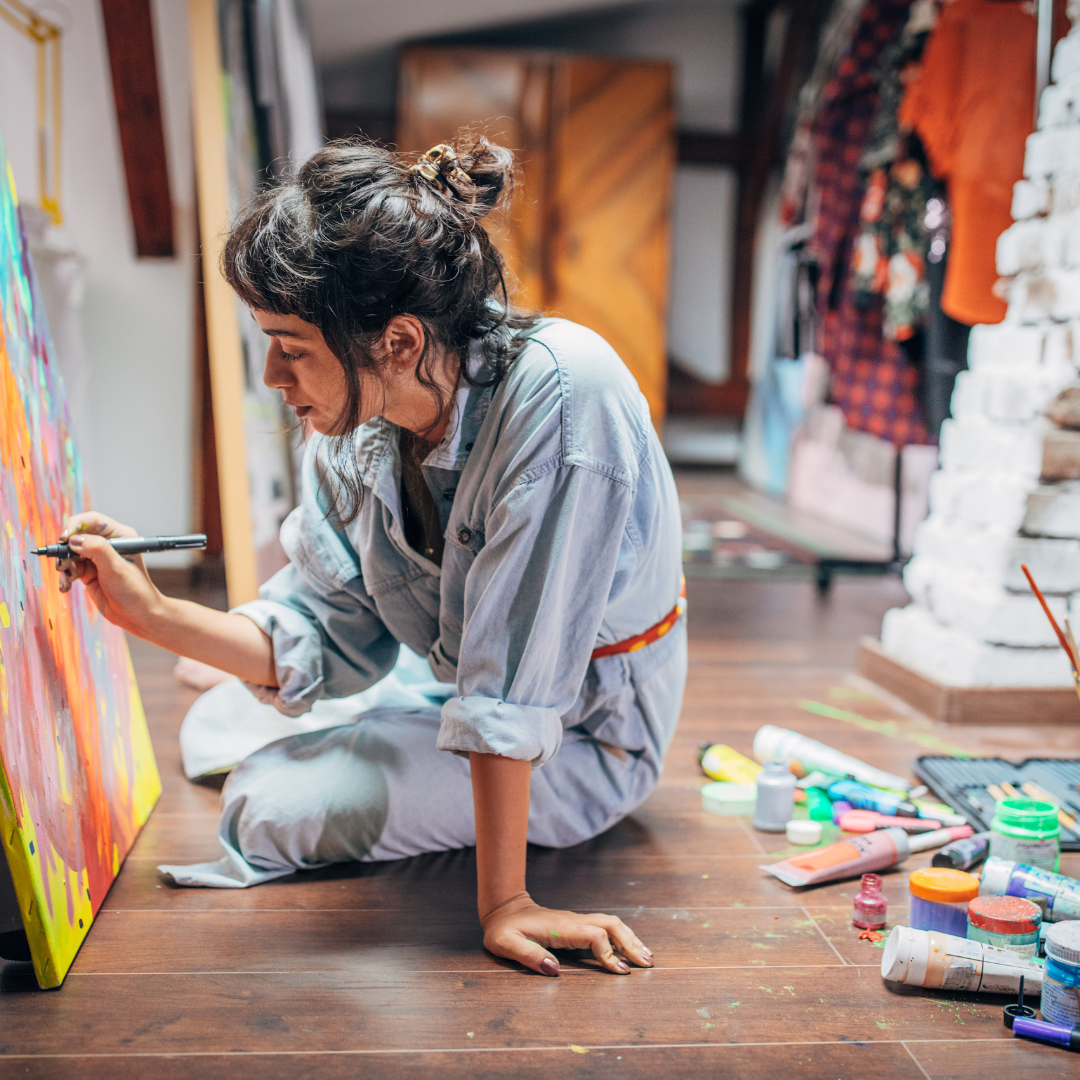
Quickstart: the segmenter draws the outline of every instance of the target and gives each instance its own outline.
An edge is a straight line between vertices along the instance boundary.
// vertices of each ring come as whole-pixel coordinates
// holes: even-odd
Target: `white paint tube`
[[[881,964],[881,976],[888,981],[934,989],[1016,995],[1023,976],[1025,996],[1038,996],[1042,991],[1043,967],[1013,952],[964,938],[897,925],[893,927],[885,946]]]
[[[756,760],[779,759],[788,764],[798,761],[806,772],[817,770],[830,774],[842,776],[852,775],[859,782],[876,787],[905,792],[912,788],[912,782],[883,771],[799,733],[771,725],[764,725],[755,735],[752,752]]]

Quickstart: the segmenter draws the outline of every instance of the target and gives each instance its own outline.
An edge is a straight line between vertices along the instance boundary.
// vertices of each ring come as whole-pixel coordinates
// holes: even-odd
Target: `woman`
[[[278,740],[239,763],[223,789],[220,837],[227,856],[214,865],[166,868],[178,883],[240,887],[335,861],[388,859],[476,844],[479,913],[488,950],[551,976],[560,968],[545,944],[591,949],[609,972],[651,965],[651,953],[618,918],[543,909],[525,891],[526,842],[565,847],[596,836],[638,806],[654,787],[681,707],[687,646],[680,602],[680,522],[673,480],[635,382],[609,345],[582,326],[516,314],[507,303],[503,264],[480,222],[509,186],[511,154],[479,138],[466,152],[437,146],[412,166],[391,152],[358,143],[330,143],[288,180],[255,198],[234,224],[224,252],[225,275],[271,340],[263,378],[314,432],[305,456],[302,503],[282,525],[282,543],[292,562],[261,588],[260,599],[226,613],[160,595],[138,560],[126,561],[103,538],[134,532],[95,512],[76,516],[64,530],[79,558],[66,566],[65,588],[79,577],[106,618],[133,634],[236,675],[258,696],[291,716],[370,687],[392,670],[402,644],[425,658],[436,679],[453,686],[429,705],[372,709],[357,722]]]

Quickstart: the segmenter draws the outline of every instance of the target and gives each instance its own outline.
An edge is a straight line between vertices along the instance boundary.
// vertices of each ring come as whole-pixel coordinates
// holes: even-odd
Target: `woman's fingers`
[[[65,541],[71,536],[77,533],[86,533],[109,537],[134,537],[139,534],[132,528],[117,522],[113,519],[96,511],[88,511],[68,518],[61,533],[60,540]]]
[[[553,977],[559,974],[559,963],[547,950],[518,931],[508,929],[491,935],[485,935],[485,947],[494,954],[506,959],[515,961],[543,975]]]
[[[585,916],[591,921],[595,920],[598,925],[604,929],[617,950],[640,966],[649,967],[653,965],[652,953],[623,921],[616,917],[600,914]]]
[[[584,941],[579,945],[575,943],[574,947],[582,947],[591,948],[594,956],[606,969],[617,974],[629,974],[631,969],[625,962],[615,955],[609,935],[606,929],[600,926],[594,925],[583,927],[583,935]]]

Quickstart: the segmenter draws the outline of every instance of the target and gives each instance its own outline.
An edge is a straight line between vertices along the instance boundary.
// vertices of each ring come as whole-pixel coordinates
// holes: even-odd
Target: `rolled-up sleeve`
[[[558,751],[563,733],[561,718],[577,699],[615,581],[632,499],[630,485],[604,472],[580,465],[553,465],[510,489],[487,516],[484,541],[466,578],[464,623],[458,666],[458,695],[444,703],[438,746],[447,751],[490,753],[543,765]]]
[[[256,696],[292,717],[309,711],[320,697],[340,698],[365,690],[387,674],[393,667],[400,647],[368,604],[360,577],[337,589],[325,592],[314,589],[295,564],[287,565],[260,588],[260,599],[232,609],[250,619],[271,638],[278,685],[275,689],[247,684]]]

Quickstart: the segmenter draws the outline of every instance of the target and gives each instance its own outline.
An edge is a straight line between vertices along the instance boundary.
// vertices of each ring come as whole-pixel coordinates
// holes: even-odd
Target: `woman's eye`
[[[283,359],[290,362],[297,361],[302,358],[302,354],[291,354],[282,350],[281,354]]]

